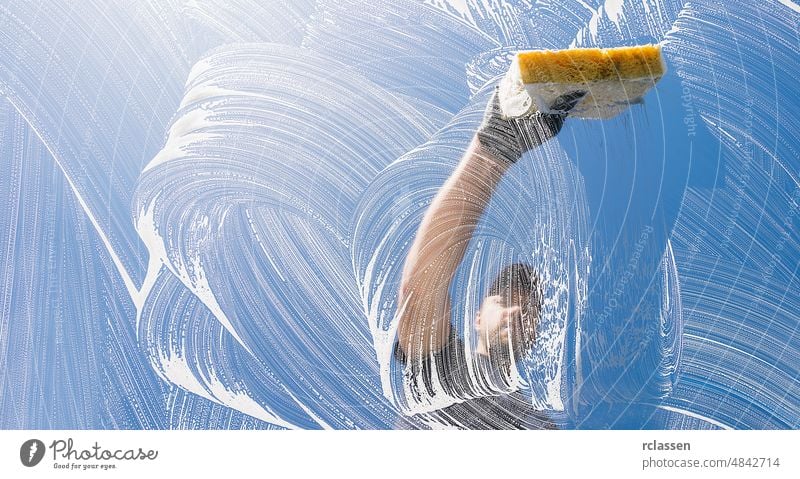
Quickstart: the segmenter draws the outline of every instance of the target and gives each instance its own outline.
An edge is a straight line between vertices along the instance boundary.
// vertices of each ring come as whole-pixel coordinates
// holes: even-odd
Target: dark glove
[[[481,146],[500,161],[514,163],[527,151],[543,143],[557,134],[561,129],[568,113],[585,95],[586,91],[573,91],[560,96],[553,102],[549,113],[538,112],[522,118],[506,119],[502,116],[498,95],[499,88],[496,86],[485,112],[483,121],[477,133]]]

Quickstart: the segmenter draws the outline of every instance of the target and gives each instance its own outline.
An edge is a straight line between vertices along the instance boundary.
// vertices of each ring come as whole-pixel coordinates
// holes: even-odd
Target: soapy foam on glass
[[[572,91],[586,90],[588,94],[570,111],[570,116],[586,118],[610,118],[622,112],[630,105],[641,101],[644,95],[667,72],[659,45],[644,45],[644,46],[612,48],[608,49],[584,48],[561,50],[536,50],[517,52],[508,71],[500,83],[500,102],[504,116],[508,118],[522,117],[540,111],[549,112],[552,104],[559,96]]]
[[[725,428],[799,428],[797,326],[798,207],[797,124],[790,115],[799,105],[787,84],[798,69],[793,29],[797,16],[794,2],[712,4],[655,0],[532,5],[528,2],[503,2],[503,10],[474,2],[392,2],[318,1],[274,2],[199,0],[150,10],[124,2],[82,2],[74,7],[35,1],[2,8],[10,42],[0,43],[0,122],[3,128],[0,188],[9,200],[0,219],[3,311],[0,332],[7,381],[0,384],[2,428],[52,429],[159,428],[396,427],[396,417],[379,399],[381,383],[368,367],[392,345],[379,322],[369,323],[377,339],[352,328],[368,323],[349,299],[362,299],[375,315],[392,311],[389,265],[398,261],[429,197],[455,166],[463,139],[481,118],[478,112],[424,143],[466,105],[474,111],[485,106],[485,94],[470,100],[491,78],[504,74],[476,60],[497,57],[496,45],[619,45],[640,37],[659,40],[674,72],[658,85],[663,104],[636,108],[626,125],[603,124],[599,156],[557,154],[563,141],[550,142],[510,173],[487,217],[487,233],[540,260],[553,279],[570,267],[576,284],[553,281],[551,312],[573,303],[579,320],[546,336],[565,351],[533,371],[532,400],[541,408],[552,385],[572,419],[568,427],[599,427],[585,416],[599,417],[604,427]],[[661,329],[617,336],[632,317],[621,305],[604,314],[635,250],[617,239],[620,231],[640,232],[629,222],[608,226],[608,216],[660,200],[662,192],[682,198],[680,218],[672,229],[648,237],[670,238],[676,281],[655,280],[680,289],[645,297],[657,313],[681,295],[685,329],[654,319],[682,336],[682,350],[665,350]],[[656,139],[680,124],[697,152],[692,164],[709,166],[693,178],[720,180],[713,188],[675,182],[644,194],[609,182],[628,168],[658,176],[675,172],[679,154],[643,155],[631,132]],[[211,47],[245,41],[274,43],[280,56],[252,64],[253,48],[235,47],[236,70],[226,61],[214,69],[236,76],[212,95],[217,73],[187,90],[188,97],[203,86],[205,102],[187,111],[179,107],[189,71]],[[265,307],[277,333],[310,330],[325,332],[307,346],[303,340],[275,342],[270,354],[248,352],[222,322],[226,318],[243,341],[252,326],[239,323],[234,307]],[[629,400],[613,415],[602,408],[612,390],[662,389],[674,380],[674,389],[651,410]],[[462,284],[473,284],[488,260],[503,258],[500,247],[487,248],[464,271]],[[589,151],[601,132],[593,125],[568,132]],[[647,361],[631,360],[621,342],[647,345]],[[236,139],[237,154],[220,161],[220,138]],[[346,109],[329,101],[352,99],[351,90],[371,100]],[[322,217],[326,224],[358,225],[358,234],[317,227]],[[252,289],[242,282],[251,271],[269,280]],[[244,263],[260,250],[263,258],[231,273],[232,258]],[[260,78],[252,95],[237,79]],[[606,198],[617,190],[622,200],[608,209]],[[679,113],[644,122],[670,107]],[[706,128],[720,143],[699,141]],[[221,254],[197,256],[217,243]],[[408,22],[411,7],[426,22]],[[277,205],[251,213],[253,203]],[[539,221],[545,206],[558,214]],[[422,144],[407,161],[395,159]],[[156,154],[162,162],[140,171]],[[508,219],[533,227],[508,228]],[[587,292],[587,300],[575,300],[574,290]],[[251,289],[260,301],[241,300]],[[205,307],[213,296],[221,308]],[[236,212],[245,197],[248,211]],[[281,76],[292,65],[299,73]]]

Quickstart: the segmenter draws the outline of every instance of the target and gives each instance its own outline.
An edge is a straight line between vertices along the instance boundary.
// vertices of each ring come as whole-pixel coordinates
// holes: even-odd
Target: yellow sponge
[[[588,94],[570,111],[570,116],[589,118],[610,118],[621,112],[631,104],[640,102],[645,93],[665,74],[666,68],[659,45],[644,45],[640,46],[612,48],[607,49],[585,48],[562,50],[538,50],[518,52],[500,85],[499,99],[503,113],[508,118],[528,115],[536,111],[547,111],[557,97],[565,93],[576,90],[585,90]]]

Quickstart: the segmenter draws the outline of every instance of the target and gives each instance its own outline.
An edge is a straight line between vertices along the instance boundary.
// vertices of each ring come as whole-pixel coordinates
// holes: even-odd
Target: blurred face
[[[508,357],[513,347],[514,358],[518,359],[530,350],[535,339],[536,319],[536,311],[530,304],[527,297],[523,298],[516,295],[509,297],[502,295],[493,295],[485,298],[477,317],[477,327],[478,333],[489,351],[491,355],[498,354]]]

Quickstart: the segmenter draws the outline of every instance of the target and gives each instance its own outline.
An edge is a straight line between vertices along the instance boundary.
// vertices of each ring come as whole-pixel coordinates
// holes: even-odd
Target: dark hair
[[[537,317],[541,309],[543,296],[539,277],[535,270],[529,265],[525,263],[514,263],[503,268],[498,274],[490,286],[488,296],[501,295],[509,302],[513,296],[520,298],[527,298]]]

